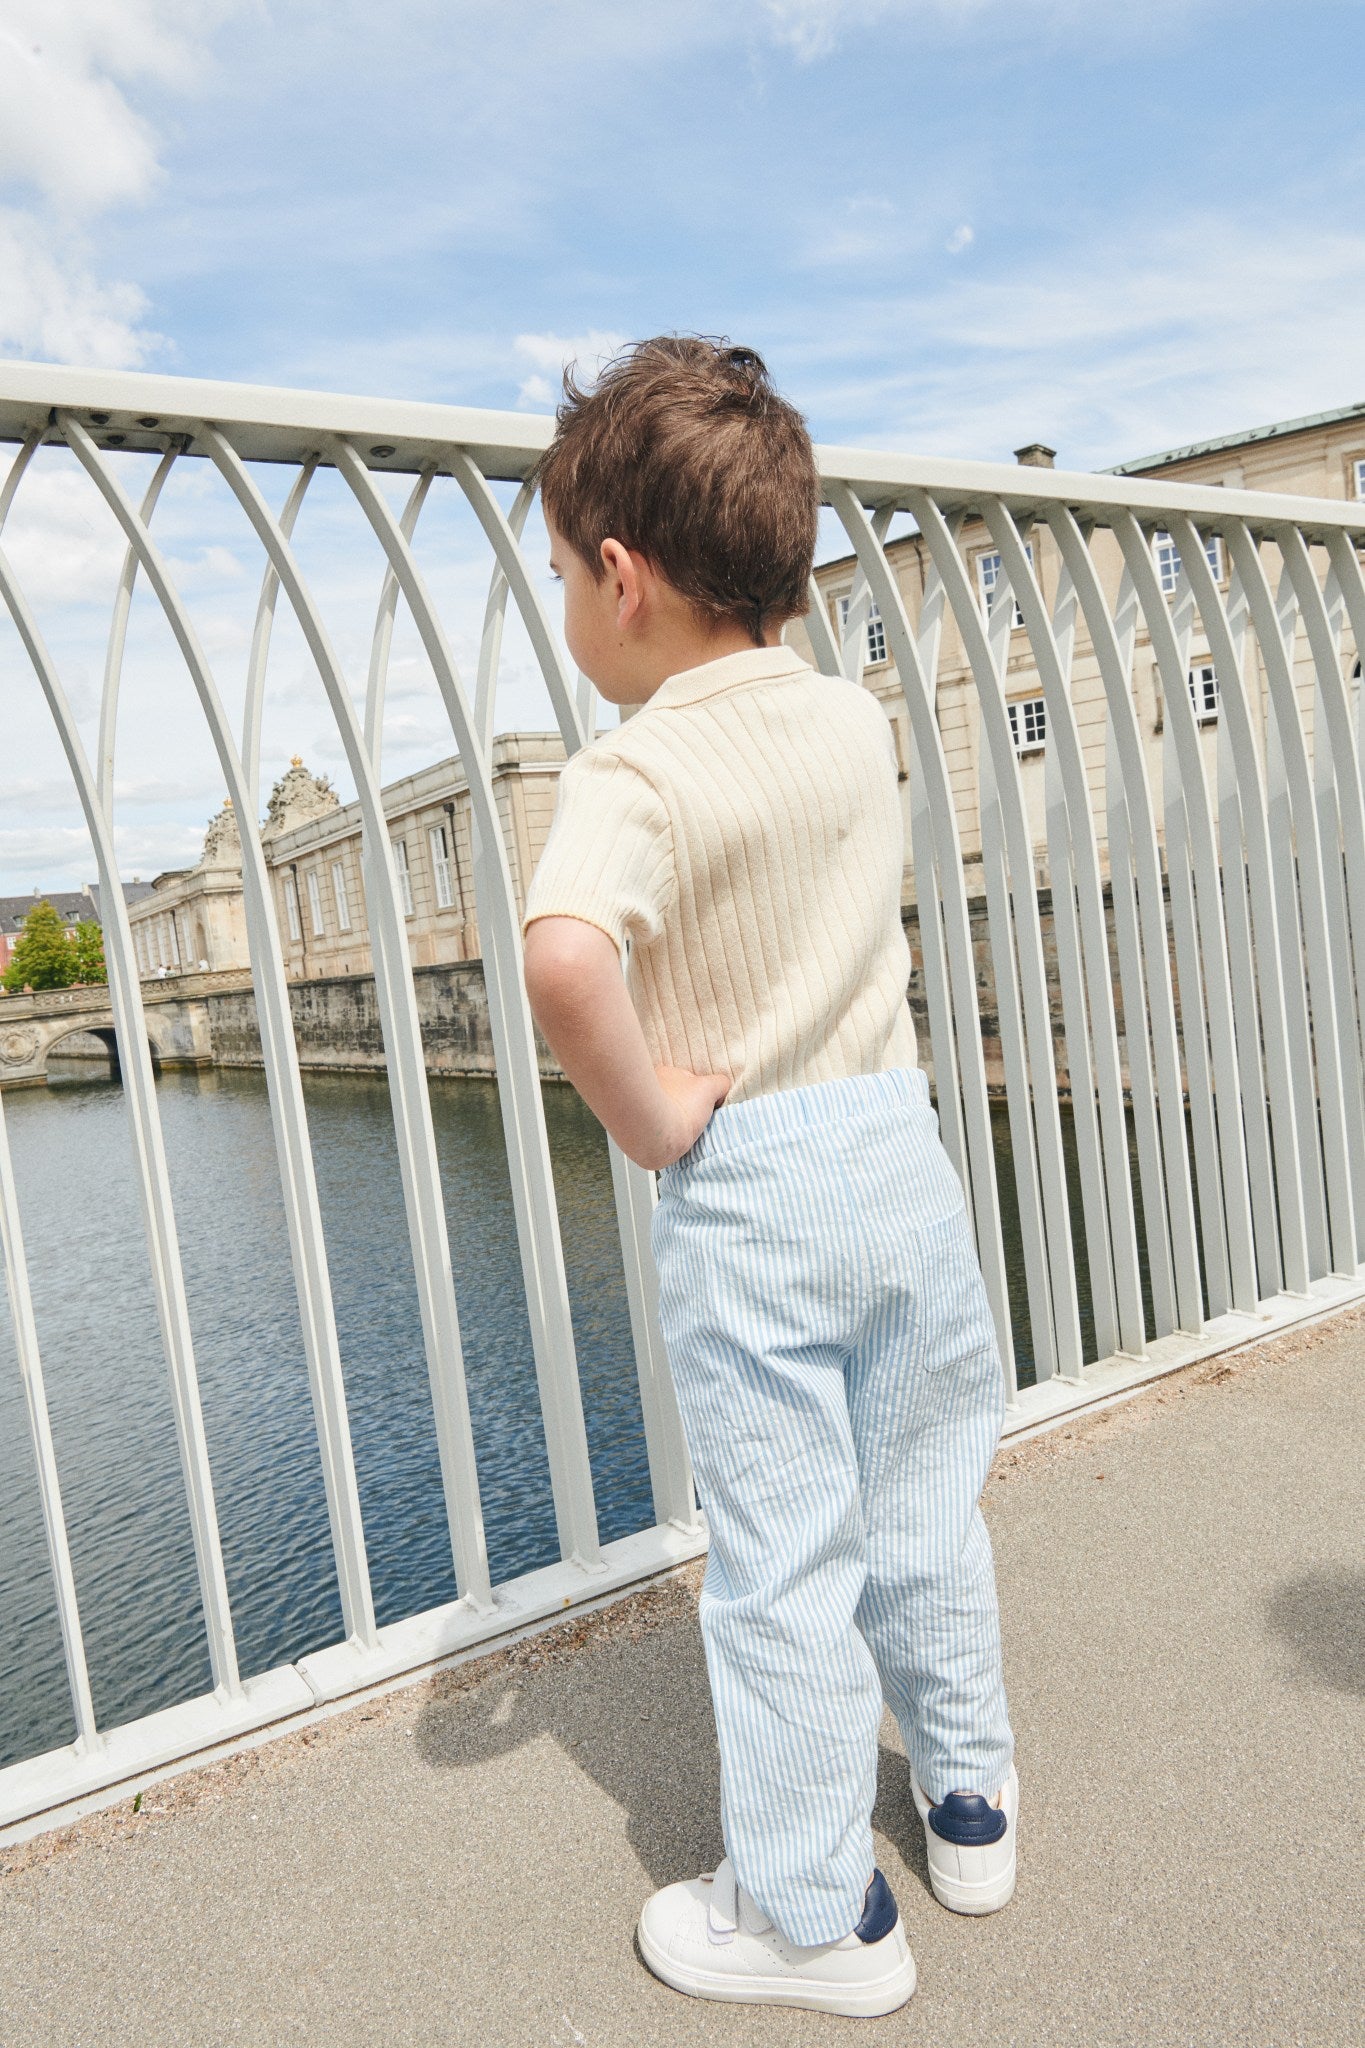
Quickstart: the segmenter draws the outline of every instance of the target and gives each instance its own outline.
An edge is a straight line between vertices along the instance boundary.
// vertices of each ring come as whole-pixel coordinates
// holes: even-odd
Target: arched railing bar
[[[825,605],[824,594],[813,575],[808,586],[808,609],[802,621],[806,629],[815,659],[815,666],[819,672],[835,678],[844,674],[839,646],[834,634]]]
[[[1225,608],[1206,553],[1206,538],[1182,515],[1173,515],[1170,530],[1182,563],[1181,586],[1188,586],[1209,647],[1220,697],[1217,743],[1221,901],[1242,1084],[1241,1112],[1258,1266],[1258,1294],[1274,1294],[1281,1284],[1304,1287],[1309,1267],[1303,1164],[1299,1150],[1304,1109],[1311,1109],[1311,1066],[1306,1009],[1286,983],[1282,945],[1297,953],[1297,918],[1274,879],[1267,801],[1244,678],[1240,627],[1245,597],[1235,557],[1229,605]],[[1295,1071],[1308,1062],[1307,1091],[1295,1105]]]
[[[1011,841],[1004,806],[1014,792],[1008,783],[1002,794],[989,737],[980,755],[980,808],[983,874],[997,984],[997,1003],[1011,1137],[1012,1169],[1016,1176],[1035,1351],[1041,1353],[1040,1378],[1063,1372],[1047,1244],[1047,1180],[1041,1157],[1041,1139],[1035,1112],[1036,1074],[1030,1067],[1026,974],[1020,956],[1028,941],[1021,927],[1029,913],[1020,899],[1036,902],[1031,829],[1024,820],[1030,860],[1027,886],[1015,887],[1010,870]],[[1001,564],[987,609],[985,635],[990,661],[1003,691],[1014,627],[1014,593],[1008,570]],[[1048,1094],[1055,1097],[1056,1085],[1049,1004],[1048,1029]],[[991,714],[978,688],[979,733],[986,730]],[[1022,781],[1010,740],[1013,781]],[[1077,1327],[1076,1379],[1082,1370]],[[1029,921],[1038,926],[1036,909]]]
[[[932,969],[926,966],[926,994],[932,985],[936,995],[930,1006],[931,1042],[948,1045],[947,1065],[941,1067],[935,1050],[935,1086],[942,1136],[961,1178],[975,1226],[974,1196],[961,1107],[961,1084],[956,1055],[957,1036],[951,1025],[950,994],[938,917],[937,891],[929,892],[934,900],[927,903],[916,887],[922,957],[931,946],[935,947],[937,975],[931,982]],[[874,598],[863,564],[857,559],[838,651],[838,672],[863,685],[868,665],[868,627]],[[886,535],[901,505],[896,501],[881,504],[868,516],[872,534],[893,578],[895,573],[886,554]],[[936,692],[927,679],[935,675],[939,636],[932,633],[932,660],[925,663],[922,630],[916,632],[916,646],[931,705]],[[912,788],[912,861],[915,794]],[[925,872],[933,873],[933,856]]]
[[[988,501],[985,516],[1023,613],[1046,705],[1049,861],[1079,1160],[1083,1180],[1092,1290],[1100,1357],[1121,1349],[1135,1356],[1145,1355],[1145,1327],[1113,986],[1099,858],[1085,762],[1069,685],[1077,597],[1064,561],[1052,621],[1048,618],[1036,567],[1031,565],[1011,514]],[[1059,874],[1066,904],[1057,918]],[[1075,1084],[1079,1073],[1086,1085],[1081,1099]],[[1065,659],[1056,633],[1065,639]]]
[[[257,818],[259,811],[261,737],[265,680],[279,583],[273,566],[268,559],[263,574],[248,665],[244,701],[241,757],[245,783],[251,797],[251,816]],[[318,466],[318,458],[315,454],[302,464],[279,517],[280,531],[290,539],[302,504]]]
[[[975,1230],[976,1214],[962,1091],[966,1084],[958,1059],[958,1031],[955,1027],[950,954],[937,881],[933,809],[918,748],[911,748],[911,851],[919,924],[919,936],[941,1135],[964,1186]],[[915,629],[915,647],[929,709],[937,730],[941,652],[943,648],[943,582],[931,560]],[[981,1038],[973,969],[964,969],[964,984],[972,986],[972,1006],[961,1027],[973,1038]],[[963,512],[953,512],[947,525],[956,542],[964,521]],[[986,1099],[981,1113],[988,1123],[991,1108]],[[918,887],[921,874],[927,876],[927,888]],[[999,1178],[993,1178],[993,1187],[999,1197]]]
[[[1111,891],[1132,1108],[1153,1311],[1153,1335],[1160,1340],[1181,1323],[1173,1249],[1181,1223],[1187,1224],[1192,1329],[1202,1325],[1197,1246],[1189,1172],[1160,863],[1134,695],[1135,632],[1120,633],[1116,618],[1132,616],[1132,580],[1122,571],[1113,619],[1109,615],[1092,558],[1094,522],[1076,521],[1081,546],[1073,559],[1064,525],[1052,527],[1066,561],[1073,563],[1083,550],[1085,566],[1077,591],[1089,625],[1092,605],[1105,622],[1098,639],[1092,628],[1091,641],[1105,694],[1104,794]],[[1179,1166],[1168,1181],[1161,1137],[1164,1126]],[[1150,978],[1144,964],[1144,933],[1157,950]],[[1126,776],[1136,756],[1135,796],[1130,805]],[[1173,1204],[1180,1203],[1180,1223],[1175,1220]]]
[[[864,568],[858,562],[849,594],[847,615],[841,635],[841,664],[845,676],[862,685],[868,664],[868,628],[873,600]],[[886,534],[898,508],[891,504],[879,506],[871,516],[871,527],[878,546],[884,554]]]
[[[255,807],[216,686],[193,625],[158,548],[81,424],[67,414],[59,420],[68,445],[96,484],[137,556],[179,647],[204,714],[237,819],[242,852],[243,897],[259,1029],[275,1139],[344,1623],[347,1635],[369,1645],[376,1639],[373,1605],[346,1410],[327,1259],[280,943]]]
[[[17,489],[34,457],[45,441],[50,428],[46,426],[30,434],[17,451],[10,465],[0,490],[0,530],[4,526]]]
[[[1297,1038],[1293,1071],[1310,1274],[1326,1273],[1333,1264],[1324,1161],[1320,1131],[1304,925],[1299,896],[1300,878],[1296,847],[1295,812],[1288,757],[1291,741],[1283,735],[1268,686],[1263,697],[1263,726],[1270,841],[1273,850],[1282,962],[1292,1034]],[[1291,674],[1293,669],[1293,642],[1297,634],[1297,604],[1282,567],[1279,598],[1289,600],[1291,615],[1286,623],[1280,602],[1273,602],[1276,637],[1283,641],[1288,624],[1286,656]],[[1255,543],[1258,553],[1268,538],[1256,532]],[[1249,600],[1243,598],[1250,620]]]
[[[388,1077],[432,1396],[438,1449],[459,1595],[486,1609],[492,1599],[444,1209],[398,879],[378,783],[347,683],[291,546],[235,450],[218,428],[205,426],[202,441],[266,551],[293,610],[326,693],[356,786],[363,827],[363,859],[377,998],[388,1061]],[[272,899],[271,940],[279,951]],[[280,991],[287,998],[281,960]],[[291,1068],[298,1071],[290,1036]],[[300,1098],[299,1130],[304,1131]]]
[[[949,774],[928,685],[899,586],[857,495],[843,483],[826,484],[827,498],[843,524],[887,626],[888,642],[903,690],[912,733],[912,761],[918,760],[928,794],[929,831],[916,845],[916,893],[922,903],[930,890],[941,907],[946,934],[953,1010],[962,1023],[956,1042],[967,1136],[967,1161],[955,1161],[973,1207],[977,1245],[996,1329],[1008,1397],[1013,1402],[1017,1388],[1013,1337],[963,862]],[[951,1025],[945,1000],[931,1008],[934,1064],[940,1106],[946,1101],[955,1079],[954,1044],[936,1034]]]
[[[1227,730],[1220,725],[1215,741],[1215,768],[1211,791],[1219,889],[1215,902],[1220,941],[1226,962],[1239,1075],[1239,1135],[1246,1154],[1245,1186],[1249,1196],[1257,1295],[1279,1284],[1281,1269],[1277,1226],[1264,1197],[1270,1179],[1272,1148],[1260,1038],[1259,1011],[1251,936],[1251,910],[1243,835],[1241,784]],[[1187,685],[1180,704],[1186,703],[1194,635],[1200,620],[1187,560],[1181,555],[1176,590],[1169,605],[1177,651],[1178,668]],[[1198,933],[1203,934],[1203,902],[1198,896],[1197,877],[1186,883],[1182,874],[1183,892],[1188,890]],[[1171,745],[1164,758],[1175,763],[1179,779],[1178,730],[1167,727]],[[1154,535],[1152,524],[1138,515],[1150,550]],[[1210,1038],[1214,1031],[1216,1011],[1211,1003],[1207,1013]],[[1229,1301],[1233,1283],[1229,1234]],[[1210,1084],[1214,1094],[1214,1120],[1217,1125],[1216,1079]],[[1234,604],[1241,605],[1240,591],[1234,591]],[[1187,842],[1190,826],[1187,812],[1185,822]]]
[[[90,1751],[103,1741],[97,1728],[47,1402],[3,1102],[0,1091],[0,1232],[18,1365],[23,1386],[41,1510],[79,1749]]]
[[[1118,1253],[1105,1174],[1106,1160],[1096,1105],[1098,1081],[1087,1016],[1085,947],[1076,907],[1081,868],[1073,845],[1065,751],[1053,729],[1058,716],[1058,690],[1047,688],[1043,671],[1052,667],[1062,682],[1068,724],[1074,724],[1068,701],[1076,608],[1074,589],[1062,563],[1050,619],[1044,601],[1025,603],[1028,584],[1038,580],[1020,539],[1008,532],[1002,544],[996,525],[998,515],[990,507],[986,521],[1007,568],[1015,606],[1022,615],[1032,649],[1038,645],[1040,624],[1043,644],[1052,650],[1051,660],[1035,652],[1034,662],[1045,697],[1044,813],[1054,937],[1071,1099],[1097,1356],[1104,1359],[1121,1349],[1114,1266]],[[1001,649],[1001,662],[1008,660],[1007,645]],[[1096,1024],[1097,1037],[1102,1027],[1102,1010]]]
[[[1036,879],[1017,757],[1010,736],[1004,686],[1013,613],[1013,589],[1003,560],[986,629],[973,596],[965,564],[936,503],[926,492],[914,491],[910,502],[928,547],[938,566],[975,681],[986,747],[982,756],[982,845],[1015,1168],[1020,1185],[1020,1221],[1025,1244],[1039,1377],[1079,1378],[1082,1370],[1079,1311],[1046,979],[1037,906]]]
[[[567,754],[575,751],[585,740],[574,699],[575,680],[571,680],[566,658],[551,627],[539,593],[532,580],[519,541],[485,477],[464,449],[450,449],[446,462],[478,518],[517,605],[545,680]]]
[[[1355,645],[1356,660],[1365,664],[1365,581],[1357,549],[1363,542],[1357,537],[1343,533],[1330,535],[1326,541],[1332,573]],[[1365,682],[1358,680],[1355,684],[1355,704],[1357,757],[1365,773]]]
[[[98,733],[97,776],[100,799],[108,815],[112,818],[113,779],[119,694],[127,628],[138,565],[136,550],[127,548],[112,615],[106,657]],[[149,483],[138,515],[144,527],[149,525],[165,483],[181,450],[179,442],[167,447]]]
[[[0,1092],[0,1228],[16,1354],[22,1380],[65,1663],[79,1746],[93,1750],[101,1741],[96,1725],[56,1462],[22,1232],[20,1212]],[[0,487],[0,531],[3,527],[20,482],[49,432],[46,426],[30,434],[17,452]]]
[[[1330,1260],[1328,1222],[1317,1128],[1317,1113],[1300,918],[1292,856],[1293,824],[1284,760],[1276,724],[1261,690],[1246,690],[1252,730],[1259,742],[1254,759],[1264,763],[1262,831],[1269,845],[1281,975],[1288,1033],[1307,1269],[1324,1272]],[[1243,851],[1241,779],[1231,720],[1217,719],[1218,804],[1224,911],[1235,992],[1242,984],[1256,990],[1250,875]],[[1274,1191],[1275,1170],[1268,1107],[1271,1093],[1257,1042],[1250,1071],[1243,1045],[1244,1109],[1261,1288],[1264,1294],[1288,1285],[1281,1250],[1282,1221]],[[1256,650],[1246,592],[1236,562],[1230,562],[1227,613],[1237,671],[1245,680],[1249,655],[1255,676]]]
[[[1197,1332],[1203,1320],[1181,1074],[1155,810],[1133,694],[1133,663],[1136,640],[1136,593],[1125,569],[1112,617],[1087,535],[1069,508],[1056,507],[1049,514],[1049,524],[1080,603],[1106,697],[1106,785],[1110,867],[1133,1108],[1157,1338],[1167,1335],[1178,1325]]]
[[[509,585],[500,557],[495,554],[481,637],[475,697],[475,723],[486,754],[491,758],[496,722],[496,697]],[[536,490],[535,482],[527,480],[519,488],[507,516],[508,532],[519,546]],[[588,679],[579,677],[574,708],[587,739],[586,698],[582,686]]]
[[[585,736],[585,743],[590,743],[596,737],[598,728],[597,713],[597,694],[595,686],[589,677],[579,670],[575,691],[575,708]]]
[[[1174,954],[1180,995],[1180,1030],[1189,1089],[1188,1113],[1200,1203],[1199,1218],[1203,1265],[1194,1330],[1203,1329],[1205,1310],[1216,1317],[1228,1308],[1231,1297],[1207,1018],[1193,887],[1188,849],[1190,837],[1173,727],[1165,712],[1165,683],[1157,662],[1154,681],[1161,710],[1161,789],[1166,888],[1169,896],[1170,947]],[[1121,585],[1119,616],[1126,663],[1131,674],[1142,611],[1133,577],[1125,559]],[[1163,908],[1162,950],[1167,946]],[[1140,533],[1140,545],[1149,545]]]
[[[373,634],[366,692],[363,738],[376,780],[381,778],[384,709],[393,631],[399,594],[398,582],[391,568],[386,564]],[[410,545],[437,470],[434,463],[422,471],[413,486],[399,523],[405,542]],[[281,525],[281,532],[287,541],[290,537],[289,529]]]
[[[657,1315],[657,1285],[649,1248],[651,1218],[657,1195],[654,1177],[626,1157],[608,1135],[608,1146],[656,1518],[690,1530],[697,1525],[691,1465]],[[529,1161],[522,1255],[536,1264],[527,1277],[528,1297],[540,1301],[543,1325],[537,1357],[543,1359],[552,1399],[559,1399],[554,1361],[573,1386],[564,1459],[568,1486],[573,1486],[576,1434],[582,1427],[581,1399],[538,1065],[533,1050],[526,1060],[503,1024],[508,1063],[499,1072],[513,1076],[502,1096],[520,1095],[507,1135]],[[485,750],[491,750],[498,655],[507,593],[516,600],[553,705],[568,756],[588,741],[570,674],[519,545],[530,500],[525,486],[506,515],[483,475],[463,451],[452,451],[451,466],[491,545],[506,588],[497,605],[494,637],[485,628],[479,678],[484,684],[483,652],[489,653],[485,703]],[[502,1016],[515,1017],[526,1007],[519,919],[512,916],[512,945],[484,942],[486,978]],[[496,896],[503,886],[498,872],[486,868],[481,836],[476,855],[485,892]]]
[[[954,1027],[952,981],[943,921],[942,893],[937,883],[933,809],[917,746],[910,749],[911,844],[926,1002],[929,1012],[941,1136],[965,1186],[974,1229],[976,1225],[972,1170],[969,1158],[957,1048],[959,1033]],[[925,695],[936,732],[938,728],[938,690],[945,597],[936,567],[930,561],[915,634],[915,647]],[[968,957],[962,985],[971,989],[971,1006],[963,1021],[963,1030],[979,1042],[980,1026],[973,961]],[[947,521],[955,542],[965,517],[957,511]],[[918,880],[921,872],[929,878],[929,886],[921,891]],[[939,1047],[947,1048],[941,1068]],[[961,884],[965,898],[965,872]]]
[[[1294,588],[1315,671],[1313,759],[1326,878],[1329,888],[1328,927],[1337,945],[1336,989],[1343,1078],[1348,1098],[1348,1140],[1352,1155],[1357,1221],[1357,1258],[1365,1256],[1365,1046],[1362,1042],[1365,1012],[1365,794],[1341,658],[1342,607],[1335,572],[1329,572],[1329,590],[1324,592],[1299,528],[1288,526],[1276,529],[1277,543]]]
[[[576,1348],[570,1318],[561,1238],[534,1038],[524,1040],[522,1017],[528,1018],[516,897],[509,897],[505,929],[494,928],[484,942],[485,975],[495,1033],[509,1155],[525,1161],[519,1224],[528,1301],[536,1303],[532,1333],[548,1429],[558,1414],[567,1500],[577,1489],[578,1439],[583,1426]],[[691,1467],[657,1318],[655,1285],[647,1253],[656,1189],[653,1177],[627,1159],[607,1136],[654,1502],[660,1519],[696,1526]],[[486,535],[529,636],[569,757],[586,742],[568,666],[512,526],[482,473],[464,450],[453,449],[448,462]],[[474,860],[484,894],[500,901],[512,882],[489,863],[487,842],[479,832]],[[487,718],[493,723],[492,677]]]
[[[1106,1358],[1121,1348],[1115,1273],[1114,1225],[1105,1177],[1106,1160],[1096,1108],[1097,1076],[1091,1049],[1085,990],[1085,946],[1077,913],[1078,865],[1072,846],[1062,749],[1055,743],[1053,707],[1049,701],[1046,712],[1046,746],[1044,752],[1044,809],[1055,945],[1082,1200],[1097,1357]],[[1064,563],[1060,567],[1048,629],[1061,682],[1069,700],[1074,656],[1077,605],[1074,588]],[[1020,547],[1024,576],[1035,575]],[[1132,1251],[1136,1268],[1136,1236]]]
[[[1339,1034],[1332,940],[1327,924],[1326,878],[1312,775],[1292,667],[1292,649],[1297,633],[1298,601],[1286,562],[1279,605],[1272,594],[1260,551],[1243,522],[1233,522],[1226,536],[1243,584],[1267,676],[1272,712],[1288,780],[1297,884],[1295,895],[1307,964],[1307,985],[1312,1007],[1312,1049],[1317,1078],[1317,1099],[1307,1132],[1297,1131],[1316,1175],[1324,1171],[1332,1245],[1326,1253],[1332,1270],[1355,1276],[1357,1229],[1347,1131],[1351,1121],[1343,1072],[1343,1048]],[[1306,1292],[1309,1276],[1296,1280],[1297,1265],[1286,1256],[1288,1286]],[[1283,1229],[1286,1192],[1277,1150],[1276,1167]],[[1303,988],[1301,953],[1291,964],[1299,967],[1298,987]]]
[[[239,1696],[241,1688],[180,1258],[133,940],[112,843],[112,832],[66,696],[23,593],[4,554],[0,552],[0,589],[45,697],[70,768],[93,847],[100,886],[104,947],[125,1098],[128,1106],[158,1319],[166,1358],[213,1684],[223,1701]]]
[[[1166,836],[1168,871],[1181,980],[1180,995],[1198,1160],[1203,1124],[1214,1141],[1200,1185],[1210,1311],[1215,1317],[1228,1306],[1254,1316],[1258,1297],[1237,1043],[1213,814],[1188,682],[1188,635],[1183,650],[1160,586],[1149,540],[1131,513],[1116,513],[1114,527],[1134,584],[1162,682],[1164,709]],[[1191,1023],[1202,1029],[1207,1019],[1212,1085],[1206,1090],[1201,1060],[1190,1061]],[[1186,988],[1202,987],[1203,1002],[1186,1004]],[[1227,1257],[1226,1293],[1220,1270]]]
[[[537,1369],[555,1509],[563,1556],[590,1571],[600,1567],[600,1549],[533,1029],[521,968],[520,925],[505,843],[493,795],[489,765],[438,614],[389,508],[352,445],[337,437],[330,445],[334,462],[356,497],[391,564],[428,655],[468,774],[475,837],[474,880],[490,1016],[533,1351]],[[569,752],[575,749],[580,733],[559,658],[550,642],[551,669],[563,679],[555,705]],[[532,593],[531,616],[540,609]]]
[[[1268,850],[1279,945],[1279,963],[1288,1028],[1290,1097],[1293,1103],[1302,1218],[1298,1229],[1304,1245],[1300,1267],[1310,1278],[1328,1271],[1333,1263],[1329,1206],[1331,1139],[1319,1131],[1319,1092],[1323,1077],[1317,1070],[1316,1028],[1310,1021],[1313,905],[1300,902],[1303,874],[1296,852],[1296,807],[1289,760],[1294,741],[1282,735],[1272,692],[1246,682],[1253,737],[1261,741],[1252,758],[1263,767],[1263,833]],[[1229,622],[1241,674],[1256,679],[1260,641],[1242,561],[1230,546]],[[1275,645],[1292,672],[1298,627],[1297,600],[1282,564],[1278,598],[1268,601]],[[1298,737],[1304,772],[1292,779],[1306,792],[1317,846],[1317,797],[1301,728]],[[1277,1286],[1303,1291],[1293,1277],[1293,1264],[1266,1262]],[[1274,1200],[1265,1202],[1284,1239],[1283,1200],[1279,1193],[1279,1155],[1276,1151]],[[1337,1136],[1343,1161],[1350,1161],[1343,1114]],[[1351,1190],[1350,1269],[1354,1271],[1355,1201]],[[1260,534],[1250,543],[1259,561],[1262,547],[1275,543]],[[1326,898],[1317,904],[1317,921],[1325,928]],[[1345,1084],[1338,1059],[1338,1102]],[[1330,1027],[1339,1052],[1335,1013]],[[1330,933],[1324,936],[1330,960]]]

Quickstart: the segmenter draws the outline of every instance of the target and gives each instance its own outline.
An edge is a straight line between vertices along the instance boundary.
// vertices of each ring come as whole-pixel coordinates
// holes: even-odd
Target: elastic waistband
[[[661,1173],[670,1175],[763,1137],[780,1137],[805,1129],[840,1123],[854,1114],[904,1101],[907,1097],[926,1106],[930,1101],[928,1077],[920,1067],[896,1067],[872,1073],[841,1077],[720,1104],[690,1149]]]

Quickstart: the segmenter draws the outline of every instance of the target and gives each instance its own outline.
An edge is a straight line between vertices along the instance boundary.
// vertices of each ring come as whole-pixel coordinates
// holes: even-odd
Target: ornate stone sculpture
[[[222,808],[209,822],[200,859],[197,865],[200,869],[213,868],[241,869],[241,841],[237,822],[231,799],[226,798]]]
[[[266,822],[262,831],[262,839],[267,842],[338,807],[340,800],[328,776],[314,776],[305,767],[300,757],[295,755],[288,770],[275,784],[270,795]]]

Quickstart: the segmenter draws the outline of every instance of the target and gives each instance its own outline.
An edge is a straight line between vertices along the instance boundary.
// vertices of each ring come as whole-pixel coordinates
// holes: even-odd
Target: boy
[[[860,686],[818,675],[780,642],[781,625],[807,611],[820,486],[805,421],[777,395],[755,353],[695,338],[659,338],[630,348],[584,393],[567,374],[557,433],[538,470],[571,656],[609,701],[641,708],[569,760],[522,924],[531,1009],[566,1074],[629,1157],[660,1174],[652,1228],[662,1328],[712,1542],[699,1609],[720,1746],[725,1857],[714,1874],[664,1888],[645,1905],[638,1930],[643,1959],[667,1983],[698,1996],[865,2014],[894,2011],[914,1992],[915,1968],[889,1887],[873,1863],[871,1820],[883,1699],[899,1718],[939,1901],[961,1912],[993,1912],[1013,1893],[1017,1789],[1003,1687],[992,1557],[977,1503],[1004,1413],[1000,1359],[959,1182],[939,1136],[906,1000],[910,962],[899,909],[905,843],[892,732],[880,705]]]

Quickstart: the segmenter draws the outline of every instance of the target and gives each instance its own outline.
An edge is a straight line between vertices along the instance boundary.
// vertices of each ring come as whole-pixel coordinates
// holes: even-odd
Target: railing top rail
[[[371,467],[405,475],[442,462],[455,446],[467,452],[488,478],[521,481],[552,436],[554,420],[546,415],[36,363],[0,362],[0,440],[21,441],[44,426],[55,409],[70,409],[108,445],[151,453],[162,453],[169,436],[193,436],[205,420],[221,426],[245,460],[301,463],[319,455],[324,436],[341,434],[360,444]],[[1297,525],[1310,539],[1342,531],[1365,539],[1365,504],[1102,473],[1074,472],[822,445],[816,454],[825,481],[847,484],[868,504],[893,502],[908,490],[927,490],[946,511],[973,511],[984,498],[1000,499],[1015,514],[1033,515],[1058,504],[1100,521],[1125,510],[1147,519],[1178,510],[1214,528],[1244,520],[1260,535],[1279,525]]]
[[[1344,531],[1365,541],[1365,503],[1119,476],[1106,473],[1071,472],[1020,465],[882,453],[821,445],[816,451],[824,481],[847,483],[868,506],[894,501],[912,488],[927,492],[945,512],[976,511],[983,499],[1000,499],[1014,514],[1035,514],[1061,504],[1080,517],[1104,520],[1128,510],[1144,521],[1180,511],[1213,530],[1244,521],[1258,534],[1268,534],[1275,526],[1296,526],[1311,538]]]

